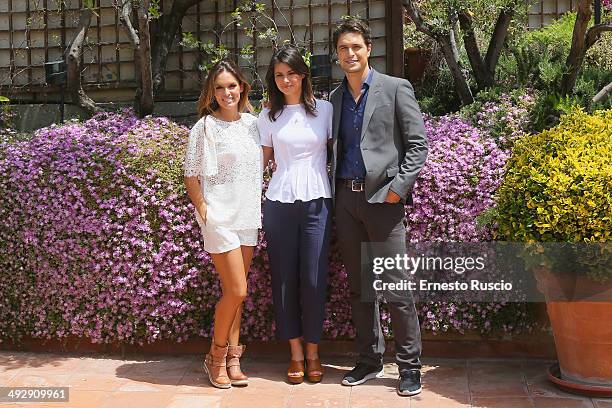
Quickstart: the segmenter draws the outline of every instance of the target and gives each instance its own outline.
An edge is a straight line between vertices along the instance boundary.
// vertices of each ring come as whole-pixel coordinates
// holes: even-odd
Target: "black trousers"
[[[378,248],[383,247],[383,251],[390,256],[406,253],[406,232],[404,224],[404,207],[402,203],[392,204],[383,203],[377,204],[368,203],[363,192],[354,192],[343,184],[338,182],[336,190],[335,215],[339,245],[344,263],[348,273],[353,320],[356,330],[356,346],[358,354],[358,362],[376,366],[382,364],[385,345],[380,319],[379,302],[374,294],[374,289],[362,281],[371,275],[362,275],[362,243],[377,242],[383,244],[374,244]],[[409,294],[405,299],[394,299],[388,303],[392,324],[396,354],[396,359],[399,369],[421,369],[420,357],[422,348],[419,322],[413,299]],[[373,293],[363,293],[369,289]],[[368,273],[367,264],[364,273]]]
[[[287,340],[304,336],[305,341],[311,343],[319,343],[322,335],[328,275],[328,260],[331,226],[331,198],[320,198],[311,201],[288,203],[266,200],[264,204],[264,213],[263,226],[266,238],[272,278],[273,307],[275,311],[276,335],[279,340]]]

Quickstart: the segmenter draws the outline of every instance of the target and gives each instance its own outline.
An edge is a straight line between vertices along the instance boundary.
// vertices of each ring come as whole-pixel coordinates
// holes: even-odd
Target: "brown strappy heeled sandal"
[[[304,376],[304,360],[299,361],[291,360],[289,367],[287,371],[287,378],[289,383],[295,384],[299,384],[303,382]]]
[[[317,383],[321,381],[324,374],[324,370],[321,364],[320,359],[306,359],[307,365],[307,378],[309,382]]]

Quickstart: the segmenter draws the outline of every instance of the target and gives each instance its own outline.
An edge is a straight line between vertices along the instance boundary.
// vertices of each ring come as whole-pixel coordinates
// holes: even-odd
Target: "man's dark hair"
[[[369,27],[365,21],[355,17],[351,17],[346,19],[341,20],[337,25],[334,31],[332,36],[334,49],[336,49],[338,40],[341,35],[348,32],[361,34],[363,38],[366,45],[371,45],[372,42],[371,37],[371,31]]]

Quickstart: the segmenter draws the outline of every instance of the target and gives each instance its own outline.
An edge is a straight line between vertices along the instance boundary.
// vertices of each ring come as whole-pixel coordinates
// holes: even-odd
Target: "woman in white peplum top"
[[[269,105],[260,114],[257,122],[264,154],[264,163],[274,156],[276,167],[268,188],[264,205],[264,227],[270,263],[277,338],[290,343],[291,358],[287,374],[288,382],[301,383],[305,375],[310,382],[320,382],[324,373],[319,359],[318,346],[322,334],[328,272],[328,255],[331,221],[331,189],[326,167],[327,141],[331,136],[332,108],[330,102],[314,99],[309,70],[297,48],[293,46],[284,46],[275,52],[271,60],[266,77]]]

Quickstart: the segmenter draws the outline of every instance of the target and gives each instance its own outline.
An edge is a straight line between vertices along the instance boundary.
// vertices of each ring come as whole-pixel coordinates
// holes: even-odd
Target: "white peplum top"
[[[316,99],[316,116],[308,115],[302,104],[292,105],[285,105],[284,109],[274,122],[268,117],[269,109],[263,109],[258,118],[257,125],[260,134],[261,146],[273,147],[276,167],[266,193],[267,199],[284,203],[292,203],[298,200],[308,201],[320,198],[331,198],[331,188],[326,166],[327,152],[327,140],[332,137],[332,121],[333,109],[330,102]]]

